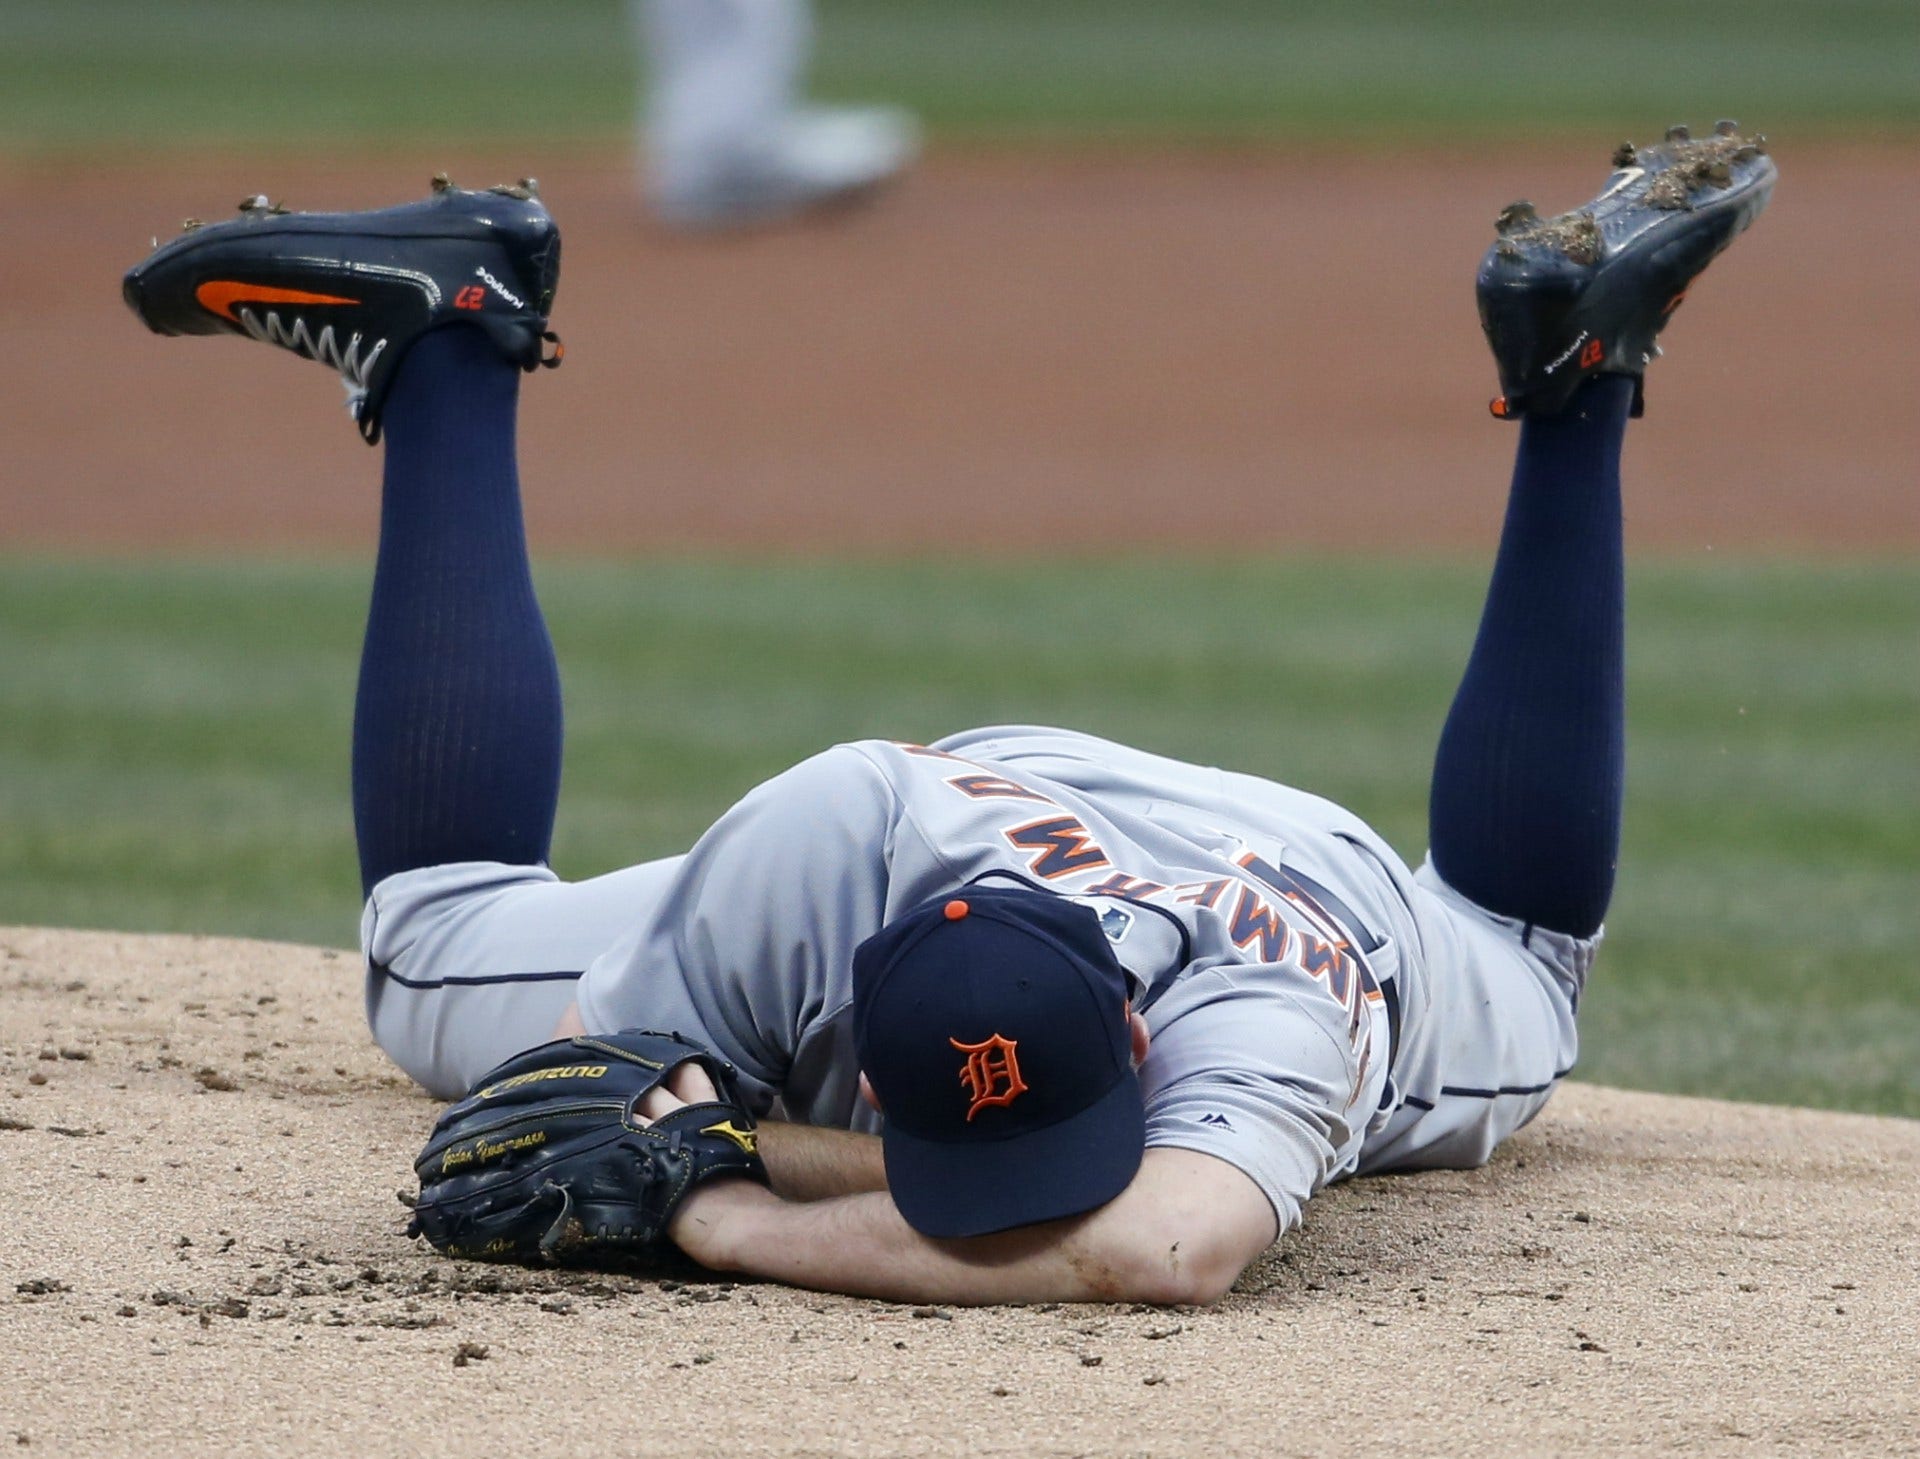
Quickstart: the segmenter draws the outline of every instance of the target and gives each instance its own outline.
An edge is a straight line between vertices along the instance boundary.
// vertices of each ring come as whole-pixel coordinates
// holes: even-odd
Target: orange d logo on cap
[[[973,1100],[965,1118],[969,1123],[982,1108],[1008,1105],[1028,1088],[1021,1075],[1017,1058],[1017,1041],[1006,1039],[996,1033],[981,1043],[966,1044],[949,1037],[951,1046],[968,1055],[959,1073],[959,1079]]]

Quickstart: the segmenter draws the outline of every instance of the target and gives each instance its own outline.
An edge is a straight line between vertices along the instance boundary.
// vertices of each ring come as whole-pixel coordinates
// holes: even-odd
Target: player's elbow
[[[1277,1236],[1276,1214],[1259,1187],[1239,1170],[1212,1157],[1178,1150],[1150,1150],[1134,1185],[1109,1207],[1103,1229],[1118,1247],[1126,1299],[1166,1305],[1208,1305],[1226,1296],[1246,1268]]]
[[[1152,1228],[1135,1232],[1126,1244],[1126,1251],[1115,1264],[1125,1299],[1159,1305],[1202,1306],[1217,1302],[1229,1292],[1250,1258],[1238,1245],[1199,1225],[1182,1229]]]

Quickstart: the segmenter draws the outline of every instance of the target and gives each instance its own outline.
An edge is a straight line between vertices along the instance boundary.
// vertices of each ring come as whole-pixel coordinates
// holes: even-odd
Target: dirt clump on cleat
[[[1636,380],[1634,414],[1643,412],[1643,369],[1658,353],[1655,341],[1695,278],[1764,208],[1777,175],[1763,135],[1742,133],[1736,123],[1722,121],[1710,136],[1696,141],[1684,125],[1670,128],[1661,143],[1642,148],[1625,142],[1611,154],[1615,170],[1598,196],[1577,209],[1544,219],[1529,201],[1511,204],[1495,219],[1496,238],[1481,261],[1476,290],[1482,325],[1494,353],[1503,391],[1491,409],[1500,418],[1555,414],[1565,406],[1583,380],[1597,373],[1625,374]]]
[[[1677,210],[1693,207],[1696,196],[1704,190],[1728,188],[1732,183],[1733,165],[1766,154],[1767,140],[1763,134],[1743,135],[1735,122],[1721,121],[1711,137],[1694,141],[1685,127],[1670,128],[1663,146],[1649,151],[1648,158],[1657,162],[1658,170],[1646,189],[1646,203],[1657,208]]]
[[[1555,249],[1578,264],[1598,263],[1602,245],[1601,235],[1592,213],[1584,210],[1563,214],[1551,219],[1541,219],[1530,202],[1521,201],[1507,206],[1496,219],[1496,230],[1509,247],[1499,250],[1502,258],[1523,258],[1526,245],[1537,245]]]

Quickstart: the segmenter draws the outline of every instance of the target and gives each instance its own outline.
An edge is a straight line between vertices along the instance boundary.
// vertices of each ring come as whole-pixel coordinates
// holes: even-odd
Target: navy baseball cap
[[[854,1038],[860,1063],[882,1106],[884,1158],[891,1195],[906,1220],[924,1235],[940,1238],[974,1236],[1085,1212],[1111,1200],[1130,1183],[1142,1159],[1146,1125],[1125,1010],[1130,986],[1093,909],[1032,889],[968,888],[918,904],[860,945],[853,958]]]

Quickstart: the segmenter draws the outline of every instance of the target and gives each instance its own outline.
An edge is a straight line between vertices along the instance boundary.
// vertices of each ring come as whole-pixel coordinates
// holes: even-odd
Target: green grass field
[[[566,673],[570,739],[555,866],[573,876],[680,849],[753,782],[838,739],[875,735],[916,738],[997,720],[1065,723],[1182,756],[1254,770],[1329,794],[1366,814],[1409,857],[1420,855],[1430,749],[1469,641],[1484,573],[1481,565],[1336,563],[1333,578],[1365,586],[1330,597],[1325,562],[1192,563],[1158,558],[1046,566],[760,562],[546,563],[539,577]],[[1920,898],[1920,758],[1920,568],[1894,564],[1819,567],[1667,564],[1639,568],[1632,582],[1630,793],[1626,849],[1608,950],[1585,1012],[1585,1076],[1630,1085],[1920,1115]],[[238,933],[351,945],[358,905],[347,797],[347,741],[368,568],[335,564],[149,565],[11,560],[0,574],[0,921]],[[1253,601],[1287,604],[1285,613],[1246,615]]]
[[[1524,0],[1186,0],[821,0],[816,75],[823,96],[897,99],[921,111],[940,138],[1232,140],[1353,135],[1379,143],[1573,131],[1641,137],[1666,122],[1732,115],[1792,135],[1874,132],[1910,137],[1920,128],[1920,11],[1908,0],[1614,0],[1603,6],[1542,5]],[[0,6],[0,153],[152,152],[216,143],[239,148],[621,137],[631,125],[635,63],[618,0],[533,5],[506,0],[64,0],[64,4]]]

